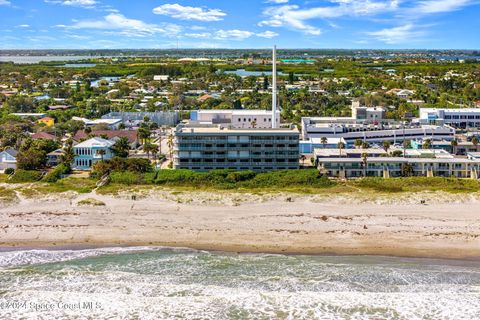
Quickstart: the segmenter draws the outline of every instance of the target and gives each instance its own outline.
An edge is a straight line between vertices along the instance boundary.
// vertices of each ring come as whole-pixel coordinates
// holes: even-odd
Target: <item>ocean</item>
[[[33,250],[0,252],[0,319],[409,319],[480,319],[480,263],[475,261],[440,260],[365,256],[322,256],[224,253],[154,247],[74,250]]]

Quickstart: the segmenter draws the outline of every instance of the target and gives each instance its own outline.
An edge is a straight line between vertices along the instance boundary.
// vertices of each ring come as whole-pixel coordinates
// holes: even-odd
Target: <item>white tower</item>
[[[272,128],[277,128],[276,113],[277,115],[277,82],[276,61],[276,46],[273,47],[272,62]]]

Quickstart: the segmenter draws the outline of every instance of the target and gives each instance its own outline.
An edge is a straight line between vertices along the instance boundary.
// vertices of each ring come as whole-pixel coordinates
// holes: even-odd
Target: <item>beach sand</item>
[[[93,193],[80,195],[69,193],[25,198],[18,193],[19,201],[12,203],[3,203],[0,207],[0,247],[43,247],[134,246],[169,246],[222,251],[303,254],[330,254],[383,255],[418,257],[457,258],[480,258],[480,198],[476,195],[457,195],[434,193],[373,196],[366,194],[343,194],[319,195],[222,193],[160,190],[138,193],[136,200],[132,200],[132,192],[112,196]],[[104,206],[78,205],[80,201],[91,198],[102,201]]]

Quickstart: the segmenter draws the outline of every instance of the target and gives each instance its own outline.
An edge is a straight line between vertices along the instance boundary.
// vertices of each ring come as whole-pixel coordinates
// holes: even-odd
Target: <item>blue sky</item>
[[[76,48],[80,49],[101,48],[174,48],[178,45],[182,48],[265,48],[275,44],[282,48],[425,48],[480,49],[480,0],[221,0],[158,1],[154,0],[0,0],[0,49],[57,48]]]

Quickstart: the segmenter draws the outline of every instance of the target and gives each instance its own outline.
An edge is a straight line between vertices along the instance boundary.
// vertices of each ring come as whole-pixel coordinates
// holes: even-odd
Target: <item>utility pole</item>
[[[276,128],[277,126],[276,120],[277,106],[277,82],[276,61],[276,46],[273,47],[272,60],[272,128]]]

